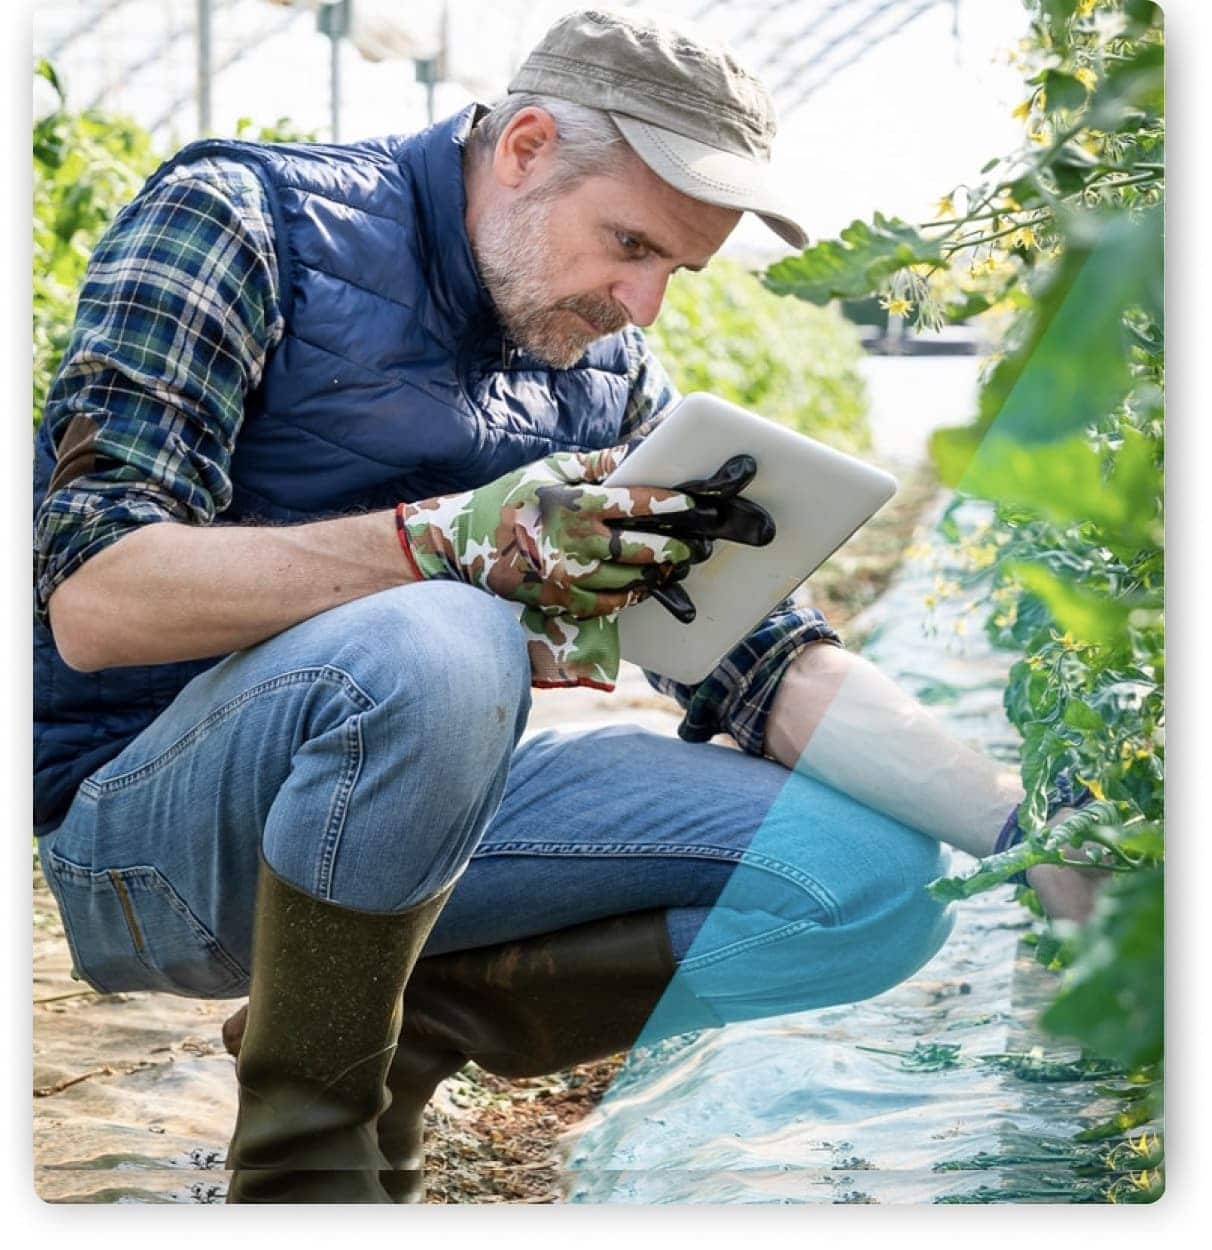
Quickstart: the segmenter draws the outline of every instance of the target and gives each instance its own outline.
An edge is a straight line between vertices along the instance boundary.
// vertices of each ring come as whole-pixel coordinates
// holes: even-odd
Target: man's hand
[[[713,539],[722,538],[752,546],[765,546],[774,539],[776,532],[774,520],[766,510],[752,501],[740,497],[740,492],[751,483],[757,472],[756,460],[746,453],[728,458],[710,477],[679,482],[674,489],[691,495],[695,502],[694,510],[620,522],[606,521],[612,527],[625,524],[638,531],[682,537],[701,551],[701,559],[708,559],[713,551]],[[655,587],[651,593],[675,618],[685,624],[695,619],[696,609],[683,589],[675,584],[665,583]],[[688,565],[678,565],[672,579],[676,583],[688,570]]]
[[[1110,878],[1111,874],[1089,865],[1091,861],[1075,849],[1065,857],[1085,866],[1069,868],[1050,864],[1041,864],[1028,869],[1026,873],[1027,883],[1034,889],[1045,912],[1050,919],[1084,923],[1092,913],[1098,893]],[[1058,825],[1075,814],[1078,809],[1063,806],[1047,821],[1048,827]]]
[[[690,534],[642,533],[631,522],[693,514],[697,501],[685,492],[645,486],[609,487],[600,483],[626,455],[625,447],[587,453],[559,453],[515,470],[476,489],[398,506],[397,521],[401,540],[421,577],[461,580],[549,615],[565,614],[581,620],[608,615],[642,600],[656,586],[710,554],[710,547]]]

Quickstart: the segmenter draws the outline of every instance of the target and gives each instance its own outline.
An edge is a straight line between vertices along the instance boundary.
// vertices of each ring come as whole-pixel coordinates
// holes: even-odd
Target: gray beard
[[[546,301],[556,276],[551,270],[544,240],[552,203],[550,197],[531,195],[480,221],[472,249],[482,279],[495,306],[506,337],[533,356],[554,368],[568,368],[577,362],[594,340],[614,333],[630,323],[626,313],[614,301],[586,294],[569,296],[553,304]],[[592,331],[566,310],[579,313],[598,329]]]

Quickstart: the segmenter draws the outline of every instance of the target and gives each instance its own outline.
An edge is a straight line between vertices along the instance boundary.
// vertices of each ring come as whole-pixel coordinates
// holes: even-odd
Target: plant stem
[[[971,240],[962,241],[950,247],[947,252],[948,258],[960,251],[976,247],[1013,233],[1023,228],[1020,224],[1016,224],[997,232],[981,236]]]

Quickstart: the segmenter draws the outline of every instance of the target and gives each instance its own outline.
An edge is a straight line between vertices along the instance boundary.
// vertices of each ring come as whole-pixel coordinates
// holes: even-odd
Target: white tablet
[[[746,452],[757,461],[757,474],[741,495],[763,506],[774,517],[777,537],[761,549],[719,539],[709,560],[693,566],[681,584],[697,608],[696,620],[684,625],[652,598],[624,611],[619,618],[621,654],[628,661],[679,681],[693,683],[709,675],[721,658],[894,495],[897,483],[891,475],[708,393],[687,394],[664,420],[605,482],[610,485],[647,485],[673,488],[678,482],[708,477],[732,456]]]

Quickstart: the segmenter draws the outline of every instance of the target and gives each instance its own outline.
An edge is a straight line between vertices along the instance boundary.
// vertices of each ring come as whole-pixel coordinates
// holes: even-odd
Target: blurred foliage
[[[1002,338],[984,376],[978,413],[970,427],[937,431],[931,448],[941,477],[964,498],[988,500],[993,518],[979,534],[963,533],[955,506],[943,529],[962,544],[966,594],[984,599],[993,643],[1018,651],[1003,702],[1021,737],[1024,843],[932,888],[939,899],[968,898],[1038,864],[1078,861],[1109,877],[1085,926],[1037,926],[1032,939],[1041,962],[1063,974],[1042,1026],[1121,1068],[1138,1090],[1131,1108],[1082,1138],[1119,1137],[1159,1114],[1163,1047],[1164,669],[1162,519],[1163,489],[1163,24],[1160,9],[1148,0],[1027,0],[1031,29],[1014,54],[1028,90],[1015,112],[1027,130],[1022,149],[989,162],[974,181],[941,197],[933,221],[912,225],[878,215],[769,268],[769,287],[818,303],[877,294],[882,305],[928,329],[985,307],[1000,314]],[[1049,829],[1048,798],[1063,772],[1088,786],[1096,801]],[[1091,1201],[1154,1200],[1162,1189],[1159,1143],[1139,1185],[1096,1185]],[[1042,914],[1032,891],[1019,892],[1035,917]]]
[[[281,142],[314,143],[319,141],[318,131],[300,129],[289,117],[281,116],[271,125],[257,126],[250,117],[242,117],[237,120],[235,134],[237,139],[259,142]]]
[[[831,445],[856,450],[869,446],[866,391],[859,369],[863,352],[855,329],[835,311],[784,302],[763,288],[762,283],[737,261],[718,256],[703,273],[679,273],[671,279],[659,318],[646,333],[653,350],[683,393],[695,390],[709,391],[798,431],[829,441]]]
[[[59,106],[36,121],[33,131],[33,421],[37,425],[55,369],[66,346],[74,317],[77,290],[93,247],[117,211],[132,198],[159,162],[146,131],[130,121],[93,112],[73,113],[67,110],[63,88],[52,66],[43,59],[34,70],[55,89]]]

